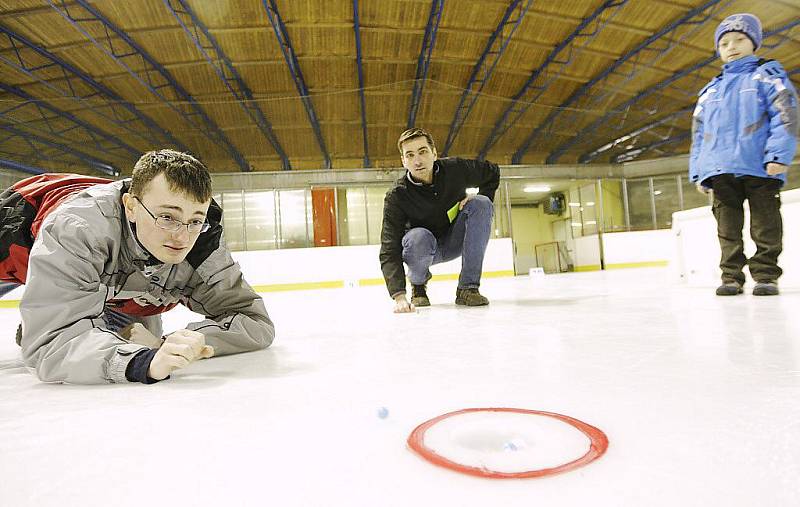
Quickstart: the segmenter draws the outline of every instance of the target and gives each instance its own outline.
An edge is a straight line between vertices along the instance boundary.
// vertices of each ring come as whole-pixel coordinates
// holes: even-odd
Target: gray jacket
[[[22,318],[22,352],[26,365],[35,369],[40,380],[85,384],[127,382],[126,369],[133,356],[146,347],[128,342],[106,325],[103,315],[107,308],[133,316],[157,337],[162,335],[160,314],[179,303],[204,316],[204,320],[188,324],[185,328],[203,333],[207,344],[214,347],[216,356],[266,348],[273,342],[274,328],[262,300],[244,280],[238,264],[234,262],[222,236],[221,211],[214,202],[208,214],[212,227],[201,235],[186,259],[179,264],[160,264],[138,243],[124,214],[121,197],[129,185],[129,179],[87,188],[63,203],[46,217],[30,251],[26,288],[20,307]]]

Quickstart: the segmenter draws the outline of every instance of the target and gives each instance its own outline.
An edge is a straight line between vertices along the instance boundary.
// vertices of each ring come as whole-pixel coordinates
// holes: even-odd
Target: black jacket
[[[435,161],[433,181],[431,185],[416,184],[409,181],[408,172],[398,180],[385,196],[383,222],[381,237],[380,262],[387,289],[392,297],[405,291],[405,271],[402,259],[402,238],[410,228],[422,227],[431,231],[438,239],[446,234],[451,225],[447,212],[466,196],[466,188],[477,187],[480,194],[492,200],[499,185],[499,167],[491,162],[456,158],[444,158]]]

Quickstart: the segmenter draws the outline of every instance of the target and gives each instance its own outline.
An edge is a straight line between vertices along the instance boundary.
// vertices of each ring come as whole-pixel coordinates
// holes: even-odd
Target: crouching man
[[[438,159],[434,142],[430,134],[418,127],[404,131],[397,142],[403,165],[407,171],[385,195],[380,255],[380,261],[387,288],[395,303],[394,311],[398,313],[411,312],[417,307],[430,305],[425,285],[432,276],[429,269],[431,265],[462,257],[462,265],[455,300],[456,305],[481,306],[489,304],[488,299],[479,292],[483,261],[491,231],[494,195],[499,185],[499,167],[491,162],[456,158]],[[412,291],[410,304],[406,296],[406,283],[403,263],[408,265]],[[466,193],[467,188],[479,188],[476,195]]]

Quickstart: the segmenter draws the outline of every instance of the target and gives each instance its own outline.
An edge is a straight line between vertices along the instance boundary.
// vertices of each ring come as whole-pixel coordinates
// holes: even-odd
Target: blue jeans
[[[10,292],[18,287],[20,285],[12,282],[0,282],[0,297],[1,297]]]
[[[449,261],[462,256],[462,265],[458,285],[458,289],[479,288],[483,261],[491,230],[493,207],[491,199],[481,195],[476,195],[466,203],[444,236],[437,239],[430,230],[420,227],[409,230],[402,239],[402,257],[409,269],[409,279],[413,285],[424,285],[432,276],[429,270],[431,265]]]

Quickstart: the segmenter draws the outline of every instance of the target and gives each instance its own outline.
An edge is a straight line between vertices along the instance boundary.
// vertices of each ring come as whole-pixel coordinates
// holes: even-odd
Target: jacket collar
[[[136,236],[136,229],[134,224],[127,220],[124,208],[124,204],[122,204],[122,195],[129,192],[130,184],[130,178],[123,181],[120,194],[121,218],[123,222],[124,240],[127,252],[130,252],[132,260],[137,261],[143,261],[143,265],[150,266],[164,264],[154,256],[141,244]]]
[[[756,68],[758,60],[758,57],[754,55],[751,55],[744,57],[723,65],[723,74],[748,72]]]
[[[415,181],[411,176],[411,172],[407,170],[406,175],[407,180],[414,185],[419,187],[426,186],[431,186],[424,183]],[[434,183],[435,179],[439,172],[439,161],[438,159],[434,161],[433,168],[433,180],[431,185]]]
[[[154,256],[141,244],[136,236],[136,229],[134,224],[125,219],[124,221],[126,225],[127,232],[126,245],[131,253],[133,261],[143,261],[144,266],[156,266],[164,264]]]

